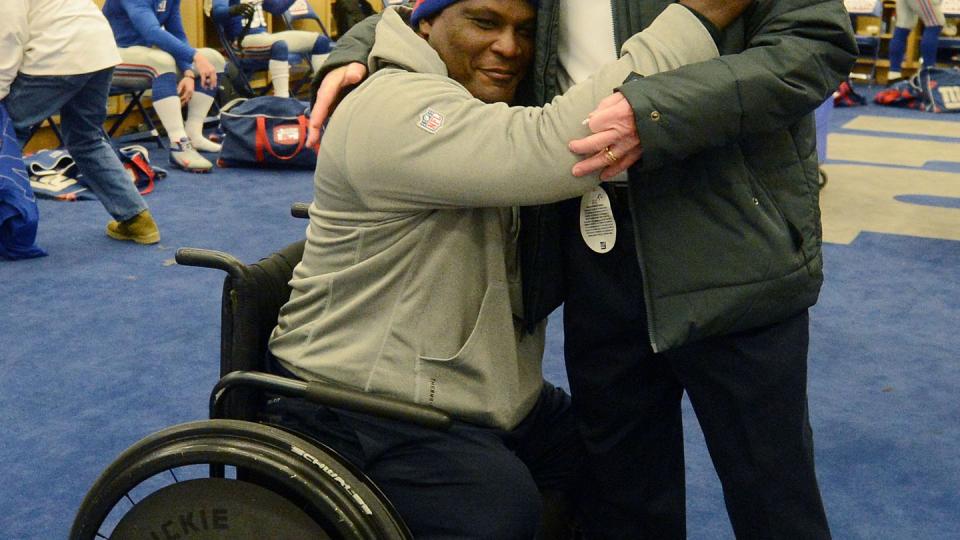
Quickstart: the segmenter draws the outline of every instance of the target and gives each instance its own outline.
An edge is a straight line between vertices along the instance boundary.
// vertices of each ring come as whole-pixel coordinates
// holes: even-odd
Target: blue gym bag
[[[930,68],[921,71],[919,77],[920,87],[923,93],[924,109],[929,112],[946,113],[960,113],[960,69],[954,68],[948,69]]]
[[[309,105],[296,99],[271,96],[262,96],[248,99],[239,98],[228,103],[221,110],[220,117],[221,129],[224,134],[218,165],[222,167],[259,167],[315,169],[317,156],[315,150],[305,146],[308,120],[310,113]]]

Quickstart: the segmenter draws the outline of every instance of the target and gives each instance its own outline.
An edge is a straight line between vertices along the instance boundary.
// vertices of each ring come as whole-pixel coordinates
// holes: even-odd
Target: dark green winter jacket
[[[802,311],[816,302],[822,280],[821,235],[815,126],[812,113],[846,76],[855,58],[856,47],[846,10],[840,0],[759,0],[720,36],[721,58],[629,82],[619,89],[632,105],[644,154],[630,174],[630,203],[634,220],[637,256],[643,276],[651,345],[659,352],[702,338],[767,325]],[[523,219],[525,305],[532,320],[541,316],[562,301],[562,278],[559,274],[560,225],[555,206],[527,209]],[[539,0],[538,48],[532,83],[537,99],[548,100],[556,93],[558,0]],[[648,25],[672,1],[616,0],[612,2],[617,43]]]

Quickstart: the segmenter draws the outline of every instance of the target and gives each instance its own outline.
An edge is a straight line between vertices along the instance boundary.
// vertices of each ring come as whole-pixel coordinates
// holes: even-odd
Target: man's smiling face
[[[438,53],[447,66],[449,76],[464,85],[472,95],[487,103],[512,101],[518,85],[525,75],[533,58],[536,9],[526,0],[464,0],[450,5],[430,20],[420,20],[418,31]]]

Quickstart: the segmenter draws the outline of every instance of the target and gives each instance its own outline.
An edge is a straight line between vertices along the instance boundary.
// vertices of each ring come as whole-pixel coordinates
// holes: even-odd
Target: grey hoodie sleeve
[[[598,177],[575,178],[570,171],[579,158],[567,149],[568,141],[588,135],[590,130],[582,124],[588,113],[633,71],[647,75],[714,58],[719,54],[710,34],[691,12],[675,4],[664,11],[649,28],[624,43],[621,59],[603,67],[595,75],[542,108],[486,104],[470,96],[461,85],[442,75],[388,69],[377,73],[349,100],[344,102],[328,128],[323,146],[366,206],[372,209],[409,210],[428,208],[469,207],[491,207],[545,203],[582,195],[598,184]],[[378,28],[377,41],[390,36]]]

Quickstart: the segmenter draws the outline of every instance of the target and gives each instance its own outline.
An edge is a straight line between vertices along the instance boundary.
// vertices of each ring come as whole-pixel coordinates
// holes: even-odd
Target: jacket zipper
[[[615,56],[619,59],[620,53],[620,49],[622,45],[619,40],[617,35],[616,28],[616,12],[614,4],[616,0],[610,0],[611,24],[611,34],[613,39],[614,51]]]
[[[628,187],[628,206],[631,208],[631,224],[633,227],[634,247],[638,268],[640,275],[645,307],[647,323],[647,329],[648,341],[654,353],[660,352],[655,337],[651,297],[647,280],[645,275],[641,245],[639,236],[636,232],[638,220],[638,216],[634,215],[632,188]],[[622,46],[622,41],[619,37],[617,30],[617,10],[616,8],[617,0],[610,0],[610,6],[612,21],[612,31],[615,49],[615,54],[619,57],[620,50]]]

